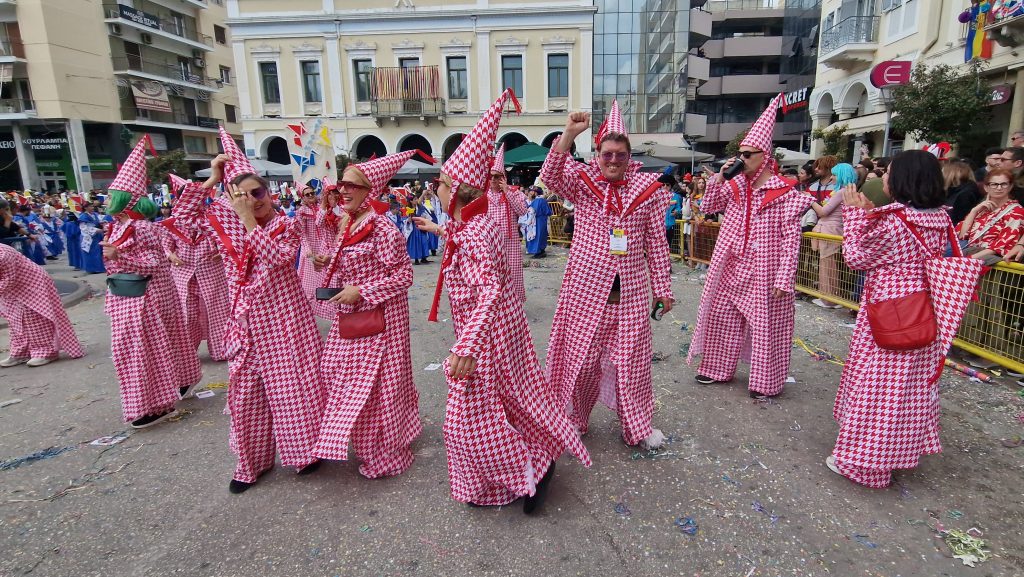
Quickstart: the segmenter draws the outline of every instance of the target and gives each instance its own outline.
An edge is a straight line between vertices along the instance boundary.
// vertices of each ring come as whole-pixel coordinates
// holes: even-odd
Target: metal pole
[[[887,158],[890,154],[890,128],[892,113],[890,99],[890,95],[887,88],[881,88],[882,94],[886,107],[886,121],[885,125],[882,156]]]

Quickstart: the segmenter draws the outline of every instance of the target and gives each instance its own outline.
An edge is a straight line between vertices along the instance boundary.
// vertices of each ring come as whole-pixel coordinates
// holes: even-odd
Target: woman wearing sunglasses
[[[315,471],[320,462],[312,453],[322,415],[324,394],[317,369],[321,347],[320,335],[294,266],[300,243],[297,223],[276,212],[265,180],[259,177],[232,138],[221,129],[221,142],[225,152],[211,162],[212,174],[204,184],[188,184],[174,208],[174,217],[214,235],[225,264],[232,307],[225,340],[227,354],[230,360],[228,401],[231,417],[231,447],[239,458],[228,491],[240,494],[254,485],[259,477],[274,466],[276,451],[280,452],[282,464],[303,474]],[[226,192],[207,205],[204,201],[222,180]]]
[[[697,324],[688,360],[691,364],[698,355],[702,356],[696,381],[706,385],[729,382],[733,379],[741,356],[749,354],[750,368],[748,388],[751,396],[774,396],[781,393],[788,374],[795,318],[794,282],[801,236],[801,218],[813,202],[812,197],[793,188],[791,183],[778,176],[771,140],[780,99],[780,93],[769,105],[741,142],[740,153],[744,167],[741,173],[730,179],[726,177],[738,159],[730,159],[709,183],[701,210],[711,213],[726,212],[701,298]]]
[[[389,180],[416,153],[434,162],[419,151],[406,151],[347,167],[336,190],[343,213],[339,219],[335,244],[324,272],[323,286],[332,288],[335,294],[323,302],[334,310],[333,323],[320,364],[321,375],[328,392],[327,404],[314,455],[322,459],[347,460],[350,443],[360,463],[359,472],[369,479],[401,474],[414,462],[411,445],[421,432],[418,410],[418,396],[413,379],[410,342],[408,291],[413,282],[413,272],[404,234],[384,215],[388,206],[373,200],[386,190]]]
[[[325,205],[329,195],[323,193],[322,200],[318,199],[317,191],[307,183],[297,184],[301,200],[301,204],[295,214],[301,241],[298,271],[303,291],[316,316],[328,321],[333,319],[334,312],[315,299],[315,290],[322,286],[322,267],[329,258],[329,246],[333,241],[335,232],[325,234],[322,228],[323,221],[334,205],[327,207]],[[333,224],[338,215],[332,215],[333,219],[328,224]],[[327,189],[333,186],[325,182],[323,186]]]

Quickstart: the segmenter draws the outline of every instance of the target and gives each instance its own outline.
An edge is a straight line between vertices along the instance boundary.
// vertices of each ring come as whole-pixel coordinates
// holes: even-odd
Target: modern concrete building
[[[7,0],[0,4],[0,188],[67,189],[87,190],[110,183],[131,145],[148,133],[157,152],[184,148],[194,170],[203,167],[218,150],[216,135],[218,123],[224,122],[230,132],[240,134],[232,57],[224,0]]]
[[[299,120],[320,118],[328,129],[336,153],[360,158],[418,148],[442,160],[452,153],[479,117],[505,87],[514,87],[524,113],[505,119],[498,136],[510,149],[529,141],[548,145],[560,133],[568,110],[590,108],[593,76],[590,62],[594,49],[594,2],[590,0],[479,0],[459,4],[441,0],[365,0],[357,3],[338,0],[228,0],[227,7],[240,95],[240,108],[246,154],[288,164],[290,131],[286,126]],[[589,151],[589,131],[577,140],[581,151]]]
[[[851,142],[850,153],[866,143],[872,155],[882,155],[885,150],[884,135],[887,122],[887,92],[872,85],[870,75],[875,66],[888,61],[906,61],[912,63],[963,65],[969,24],[960,23],[957,16],[970,6],[970,0],[823,0],[821,8],[821,38],[819,50],[817,80],[810,107],[815,127],[846,125]],[[990,127],[992,146],[1005,145],[1010,132],[1024,127],[1024,15],[988,23],[984,29],[992,43],[991,57],[984,58],[982,77],[993,95],[993,121]],[[901,134],[891,134],[888,153],[917,145]]]
[[[809,101],[815,85],[820,31],[821,0],[786,0],[783,26],[781,78],[786,96],[781,116],[782,132],[784,136],[801,138],[793,149],[809,153],[813,126],[809,112]]]

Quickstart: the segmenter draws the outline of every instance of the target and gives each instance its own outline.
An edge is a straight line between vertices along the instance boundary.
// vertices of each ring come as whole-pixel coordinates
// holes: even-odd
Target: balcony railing
[[[864,44],[877,42],[880,16],[853,16],[845,19],[822,33],[820,54],[827,54],[850,44]]]
[[[216,130],[220,123],[218,119],[214,118],[188,114],[177,112],[161,112],[136,108],[133,106],[122,106],[121,110],[122,118],[126,121],[145,121],[190,126]]]
[[[705,9],[711,12],[719,12],[729,10],[754,10],[777,9],[785,8],[786,0],[711,0],[705,5]]]
[[[376,117],[443,117],[445,113],[445,102],[441,95],[439,70],[437,66],[425,66],[421,67],[372,67],[370,90],[371,114]]]
[[[179,64],[144,60],[139,57],[116,57],[112,59],[115,71],[129,71],[145,73],[172,81],[204,86],[212,90],[219,88],[218,81],[183,70]]]
[[[191,41],[205,44],[212,45],[212,39],[206,35],[202,35],[192,26],[190,26],[183,21],[169,20],[153,15],[147,13],[147,21],[152,21],[156,26],[143,25],[144,28],[158,29],[169,34],[181,37]],[[103,3],[104,12],[108,18],[112,18],[125,20],[129,22],[138,23],[134,19],[123,16],[121,5],[117,3]],[[142,12],[141,10],[137,10],[127,7],[131,12]]]
[[[34,112],[36,108],[33,100],[29,99],[0,99],[0,114],[8,114],[17,113]]]

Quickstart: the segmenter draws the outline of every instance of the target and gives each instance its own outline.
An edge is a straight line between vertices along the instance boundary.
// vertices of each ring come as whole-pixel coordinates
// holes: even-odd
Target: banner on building
[[[137,108],[162,112],[172,112],[166,88],[159,82],[146,81],[131,81],[132,91],[135,103]]]

